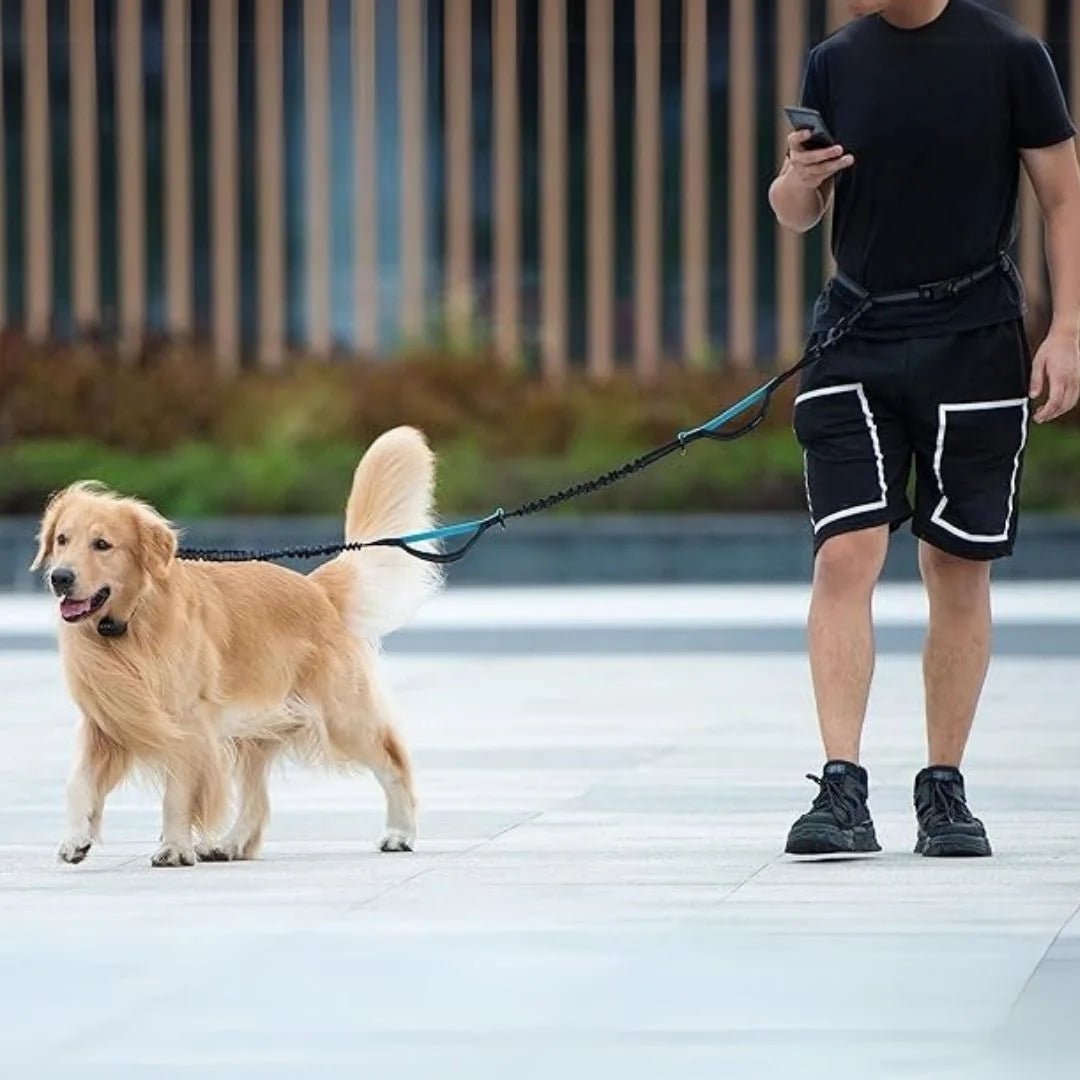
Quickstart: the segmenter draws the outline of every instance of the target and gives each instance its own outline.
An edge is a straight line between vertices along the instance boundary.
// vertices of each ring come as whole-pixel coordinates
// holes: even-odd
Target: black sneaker
[[[820,779],[809,774],[807,778],[818,784],[820,789],[810,811],[796,821],[789,832],[785,850],[787,854],[818,856],[863,854],[881,851],[867,805],[868,783],[866,770],[855,764],[843,761],[828,761]]]
[[[939,857],[969,857],[990,856],[992,852],[983,823],[972,815],[967,805],[963,777],[959,769],[949,766],[933,766],[922,770],[917,776],[914,787],[914,799],[918,822],[918,836],[915,852],[926,856]]]

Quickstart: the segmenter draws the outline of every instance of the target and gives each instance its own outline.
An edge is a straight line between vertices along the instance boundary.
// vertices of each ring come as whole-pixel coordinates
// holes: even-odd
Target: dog
[[[276,758],[286,754],[331,766],[368,768],[385,792],[387,813],[381,851],[412,851],[416,833],[416,802],[409,760],[376,669],[380,638],[406,623],[442,582],[436,566],[384,546],[343,553],[306,575],[269,563],[213,563],[177,559],[178,532],[147,503],[119,495],[94,482],[79,482],[53,496],[43,512],[33,570],[41,570],[59,602],[59,643],[66,681],[79,713],[74,764],[67,790],[68,833],[58,850],[61,861],[79,864],[99,838],[105,798],[134,769],[152,775],[163,790],[162,832],[153,867],[191,866],[197,861],[251,860],[259,853],[269,816],[268,773]],[[346,510],[346,540],[369,540],[427,530],[433,522],[434,457],[420,431],[404,427],[385,432],[369,447],[356,468]],[[221,836],[234,779],[238,797],[235,821]]]

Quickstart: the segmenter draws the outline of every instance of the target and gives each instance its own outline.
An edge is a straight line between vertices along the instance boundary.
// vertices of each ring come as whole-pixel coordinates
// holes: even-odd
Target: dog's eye
[[[98,537],[91,543],[94,550],[103,552],[111,549],[112,546],[106,539]]]
[[[62,547],[66,545],[68,541],[66,535],[60,533],[56,538],[56,546]]]

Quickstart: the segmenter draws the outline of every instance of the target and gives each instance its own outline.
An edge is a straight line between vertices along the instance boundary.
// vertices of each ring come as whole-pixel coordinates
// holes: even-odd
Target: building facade
[[[0,177],[0,324],[35,341],[103,333],[134,354],[148,337],[201,338],[211,343],[223,371],[281,365],[289,355],[387,354],[422,343],[491,348],[507,363],[525,363],[556,381],[578,366],[600,377],[627,366],[650,378],[664,363],[752,365],[787,360],[800,349],[807,308],[830,267],[823,229],[806,239],[782,234],[772,221],[765,194],[787,132],[779,106],[797,100],[806,50],[847,18],[843,0],[0,0],[0,117],[5,155]],[[1071,101],[1080,98],[1080,0],[1016,0],[999,4],[1049,41]],[[1024,190],[1018,258],[1036,306],[1045,293],[1041,230],[1032,193]]]

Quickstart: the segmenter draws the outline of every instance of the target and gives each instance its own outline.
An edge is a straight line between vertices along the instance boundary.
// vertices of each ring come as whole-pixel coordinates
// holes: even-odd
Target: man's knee
[[[815,559],[814,578],[815,590],[833,593],[863,593],[871,591],[876,583],[884,564],[888,543],[888,527],[880,527],[841,534],[827,539],[820,548]]]
[[[938,597],[947,598],[950,604],[971,607],[981,607],[988,601],[991,565],[988,561],[966,559],[941,550],[925,542],[919,544],[919,564],[922,577],[931,599]]]

